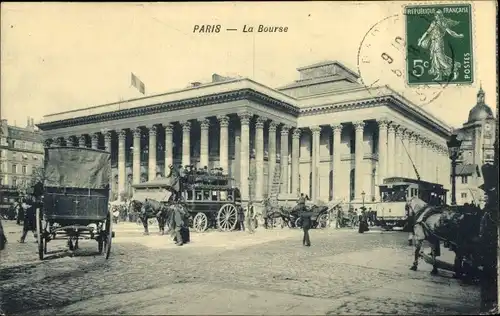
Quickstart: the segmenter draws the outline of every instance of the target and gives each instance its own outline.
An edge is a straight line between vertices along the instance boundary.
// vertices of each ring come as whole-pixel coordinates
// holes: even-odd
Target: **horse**
[[[277,219],[281,219],[281,227],[283,228],[285,223],[289,223],[289,218],[284,213],[282,208],[280,207],[271,205],[271,203],[269,199],[265,199],[263,202],[263,207],[264,209],[262,213],[262,217],[264,220],[264,228],[268,229],[268,227],[269,227],[273,228]]]
[[[147,198],[142,204],[141,211],[141,215],[140,217],[145,229],[145,234],[149,234],[148,227],[148,219],[154,217],[158,220],[159,232],[163,236],[165,232],[165,227],[170,210],[169,205],[160,202],[152,199]]]
[[[413,213],[416,219],[413,225],[413,238],[415,242],[414,261],[410,269],[417,272],[419,255],[421,255],[421,249],[424,241],[428,241],[431,248],[431,259],[433,267],[431,274],[434,275],[438,274],[438,262],[435,257],[440,256],[440,242],[444,241],[444,246],[455,252],[455,258],[453,266],[453,270],[457,278],[464,277],[465,267],[464,263],[468,261],[473,265],[476,260],[474,257],[475,253],[473,245],[475,238],[479,233],[479,227],[480,217],[479,212],[470,212],[471,208],[458,207],[452,208],[446,205],[436,206],[431,206],[417,197],[414,197],[405,204],[408,211]],[[470,268],[466,276],[472,277]]]

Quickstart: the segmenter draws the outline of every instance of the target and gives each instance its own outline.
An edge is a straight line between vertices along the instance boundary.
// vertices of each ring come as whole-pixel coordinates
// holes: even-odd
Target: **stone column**
[[[403,155],[405,154],[403,146],[403,137],[405,129],[399,126],[398,125],[396,132],[396,140],[395,138],[396,151],[395,160],[396,168],[394,176],[400,177],[404,177],[405,175],[403,172],[404,168],[403,167],[404,157]]]
[[[428,142],[427,139],[423,138],[421,140],[421,163],[422,161],[421,168],[421,176],[422,180],[427,181],[429,181],[429,170],[428,163],[429,165],[428,158],[427,146]]]
[[[266,119],[258,116],[256,124],[255,141],[256,157],[255,155],[256,168],[255,191],[255,199],[260,202],[263,198],[264,188],[264,130],[263,130]]]
[[[361,201],[362,197],[361,193],[363,192],[363,175],[362,171],[363,155],[364,154],[363,149],[363,138],[365,123],[364,121],[358,121],[353,123],[355,128],[355,199]]]
[[[228,159],[229,141],[229,132],[228,128],[229,124],[229,117],[225,115],[217,116],[220,126],[220,130],[219,153],[219,163],[220,167],[225,171],[223,172],[229,173],[229,163]]]
[[[387,178],[387,168],[388,146],[388,127],[389,121],[385,120],[378,121],[379,129],[379,135],[378,158],[378,178],[377,183],[382,184],[384,179]],[[380,196],[377,193],[376,196]],[[394,154],[390,153],[389,155]]]
[[[91,148],[94,149],[98,149],[98,144],[99,134],[95,133],[91,135]]]
[[[420,177],[421,179],[422,175],[422,165],[421,167],[422,161],[422,142],[421,137],[417,135],[416,137],[415,144],[415,164]]]
[[[250,128],[249,124],[252,116],[250,113],[239,113],[238,115],[240,119],[241,125],[241,143],[240,170],[240,174],[241,196],[243,201],[248,201],[249,197],[249,184],[248,180],[249,176],[249,162]]]
[[[141,157],[141,136],[142,132],[140,128],[136,128],[133,132],[133,169],[132,167],[133,175],[133,184],[136,184],[140,183],[140,178],[141,178],[140,174],[141,168],[140,169],[141,163],[140,159]]]
[[[281,129],[281,151],[280,155],[281,159],[280,161],[281,167],[281,186],[280,193],[286,195],[289,193],[288,176],[288,167],[289,161],[288,163],[289,133],[289,127],[284,125],[283,125]]]
[[[191,124],[189,121],[181,122],[183,134],[182,135],[182,166],[190,165],[191,163],[190,150],[190,138]]]
[[[73,147],[74,145],[74,136],[70,136],[66,138],[66,146],[69,147]]]
[[[164,148],[165,152],[165,176],[168,176],[169,168],[170,165],[173,165],[173,125],[169,123],[165,123],[167,124],[164,124],[165,132],[165,144]]]
[[[403,135],[403,145],[404,145],[401,159],[403,160],[403,169],[402,176],[408,178],[410,175],[411,166],[409,154],[410,154],[409,149],[410,145],[409,144],[409,140],[411,133],[409,130],[406,130]]]
[[[417,176],[415,172],[416,168],[416,135],[417,134],[413,133],[410,135],[409,142],[409,170],[408,177],[412,179],[417,179]]]
[[[203,168],[206,166],[208,169],[209,165],[209,130],[210,122],[208,118],[203,118],[205,119],[200,120],[200,154],[200,167]],[[225,173],[228,170],[224,170]]]
[[[126,182],[127,181],[126,176],[125,152],[126,150],[125,146],[126,142],[126,132],[125,130],[121,130],[118,135],[118,196],[120,201],[122,199],[121,194],[125,192]]]
[[[157,127],[158,126],[154,125],[150,127],[149,132],[149,145],[148,166],[148,181],[150,181],[156,178],[156,174],[157,158],[156,154],[157,152]],[[166,166],[166,171],[168,168],[168,166]]]
[[[339,196],[341,183],[342,183],[340,175],[341,175],[340,171],[341,167],[341,154],[340,150],[341,142],[341,135],[343,127],[342,124],[335,124],[331,125],[333,134],[333,200],[342,198]]]
[[[434,142],[431,146],[430,150],[431,154],[431,169],[432,175],[431,182],[435,183],[438,182],[437,176],[438,172],[437,159],[436,149],[436,145]]]
[[[273,184],[273,179],[275,171],[276,163],[276,133],[277,123],[272,121],[271,120],[269,124],[268,143],[268,170],[269,168],[268,175],[269,179],[267,180],[269,181],[268,186],[268,194],[271,192]]]
[[[299,171],[300,161],[300,141],[301,131],[299,128],[295,128],[292,135],[292,155],[291,174],[292,172],[291,179],[292,183],[291,195],[295,197],[295,195],[300,196],[299,187],[299,177],[300,169]]]
[[[391,123],[388,127],[387,144],[387,154],[386,165],[387,167],[386,172],[386,176],[389,177],[394,177],[396,173],[397,168],[396,167],[397,156],[396,147],[396,126]]]
[[[85,135],[81,135],[79,138],[79,147],[86,147],[86,139]]]
[[[319,157],[319,150],[321,127],[319,126],[314,126],[310,127],[312,132],[312,148],[311,167],[312,175],[311,179],[312,183],[311,182],[312,188],[312,196],[310,197],[312,201],[316,202],[319,194],[319,189],[318,185],[319,181],[318,167]]]
[[[104,142],[105,150],[111,153],[112,147],[112,132],[110,131],[106,131],[104,134]]]

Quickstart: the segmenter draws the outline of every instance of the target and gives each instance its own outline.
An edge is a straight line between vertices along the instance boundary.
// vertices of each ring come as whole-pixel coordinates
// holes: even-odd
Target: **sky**
[[[495,1],[473,1],[473,24],[475,81],[472,85],[449,86],[444,89],[429,88],[428,99],[440,92],[433,102],[420,102],[414,88],[406,86],[404,79],[393,76],[389,68],[377,56],[390,48],[390,41],[397,36],[405,37],[403,1],[385,2],[371,2],[214,3],[158,3],[146,4],[124,3],[1,3],[1,118],[24,127],[27,115],[39,122],[44,115],[143,96],[130,85],[130,72],[135,73],[145,84],[147,96],[186,87],[194,81],[209,81],[212,74],[247,77],[271,87],[278,87],[299,79],[298,67],[326,60],[337,60],[361,75],[367,85],[378,80],[379,84],[388,84],[409,99],[452,126],[459,126],[466,121],[468,112],[475,103],[480,81],[486,94],[486,103],[495,110],[497,99],[495,43]],[[242,33],[244,24],[248,26],[264,25],[289,27],[286,33]],[[192,32],[196,24],[221,25],[221,33],[200,34]],[[376,24],[380,28],[375,37],[365,39],[372,49],[360,48],[366,33]],[[393,65],[404,71],[404,56],[392,51],[396,60]],[[372,59],[371,63],[358,65],[358,51]],[[225,28],[238,28],[237,32],[227,32]]]

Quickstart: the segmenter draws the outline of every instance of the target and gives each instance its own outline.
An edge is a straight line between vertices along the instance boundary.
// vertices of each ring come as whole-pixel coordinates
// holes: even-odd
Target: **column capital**
[[[182,127],[183,132],[190,132],[191,128],[191,123],[188,121],[182,121],[184,122],[180,122],[180,123]]]
[[[201,131],[202,130],[208,130],[210,125],[210,120],[207,118],[201,118],[203,119],[198,119],[198,121],[200,124]]]
[[[173,132],[173,125],[170,123],[167,123],[163,124],[165,131],[166,134],[172,134]]]
[[[99,137],[99,134],[97,133],[93,133],[91,136],[91,141],[98,141]]]
[[[398,126],[392,122],[388,125],[388,133],[396,133],[397,128]]]
[[[134,129],[133,132],[133,137],[136,138],[140,138],[142,134],[142,131],[140,127],[138,127]]]
[[[228,127],[229,125],[229,117],[226,115],[220,115],[218,116],[217,117],[218,122],[219,120],[220,127]]]
[[[263,128],[265,123],[267,120],[267,118],[259,116],[258,118],[257,116],[256,123],[256,128],[262,129]]]
[[[295,128],[293,132],[292,137],[294,139],[300,139],[301,133],[301,129],[299,128]]]
[[[118,133],[118,139],[121,140],[125,140],[126,138],[127,131],[123,129]]]
[[[312,131],[313,134],[320,134],[321,130],[321,127],[319,126],[312,126],[308,128]]]
[[[276,132],[277,127],[278,123],[274,121],[270,121],[269,124],[269,131],[272,132]]]
[[[158,129],[157,125],[153,125],[149,127],[149,136],[156,136],[157,134],[157,129]]]
[[[72,135],[67,137],[66,138],[66,142],[67,146],[74,146],[74,136]]]
[[[54,142],[56,146],[62,146],[62,144],[63,138],[61,137],[57,137],[59,138],[56,138]]]
[[[399,137],[404,138],[405,138],[406,132],[406,128],[399,126],[398,126],[396,130],[396,133]]]
[[[106,142],[109,141],[111,141],[112,137],[112,131],[108,130],[109,131],[104,132],[104,138]]]
[[[253,114],[249,112],[242,112],[238,113],[238,116],[242,125],[248,125],[250,121],[251,117],[252,119]]]
[[[86,136],[87,135],[83,134],[81,135],[80,135],[78,140],[79,144],[79,146],[85,146],[86,144]]]
[[[43,141],[44,147],[50,147],[53,142],[54,141],[50,138],[46,139]]]
[[[334,133],[341,132],[343,128],[343,125],[340,123],[335,123],[330,125]]]
[[[354,122],[353,123],[354,127],[357,132],[363,131],[366,124],[364,121],[356,121]]]
[[[379,127],[379,129],[387,129],[389,127],[390,121],[388,119],[384,118],[382,119],[377,120],[377,123]]]
[[[289,133],[289,131],[291,127],[286,125],[282,125],[281,128],[281,135],[283,136],[287,136]]]

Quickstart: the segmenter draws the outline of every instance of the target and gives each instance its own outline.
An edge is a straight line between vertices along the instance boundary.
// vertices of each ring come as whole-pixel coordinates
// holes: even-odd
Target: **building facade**
[[[43,167],[44,152],[42,135],[36,128],[32,118],[28,118],[26,127],[19,127],[8,125],[7,120],[1,120],[0,125],[0,192],[1,190],[0,203],[2,208],[8,207],[12,200],[21,194],[25,193],[26,189],[31,185],[32,177],[39,173],[37,170]]]
[[[484,192],[478,188],[483,182],[481,171],[481,166],[485,164],[493,164],[495,151],[494,147],[496,122],[491,108],[485,104],[485,93],[481,87],[477,94],[477,99],[476,103],[469,112],[468,119],[458,131],[458,138],[462,140],[461,151],[461,156],[458,162],[456,172],[457,176],[456,181],[456,196],[458,204],[473,203],[482,205],[484,202]]]
[[[202,84],[196,83],[192,87],[164,94],[49,115],[38,125],[43,131],[48,145],[79,146],[106,149],[111,152],[114,176],[111,186],[116,198],[119,192],[127,192],[130,184],[142,182],[164,173],[165,167],[171,164],[221,167],[233,177],[244,199],[262,200],[275,186],[279,186],[279,200],[296,199],[299,192],[307,194],[313,200],[327,201],[332,200],[359,203],[365,198],[367,203],[379,200],[377,186],[385,177],[398,176],[417,178],[415,170],[421,179],[442,184],[449,188],[450,166],[445,145],[451,130],[448,126],[386,86],[370,88],[361,85],[357,74],[335,60],[298,68],[300,79],[286,86],[273,89],[246,78],[225,78],[214,74],[212,83]]]

